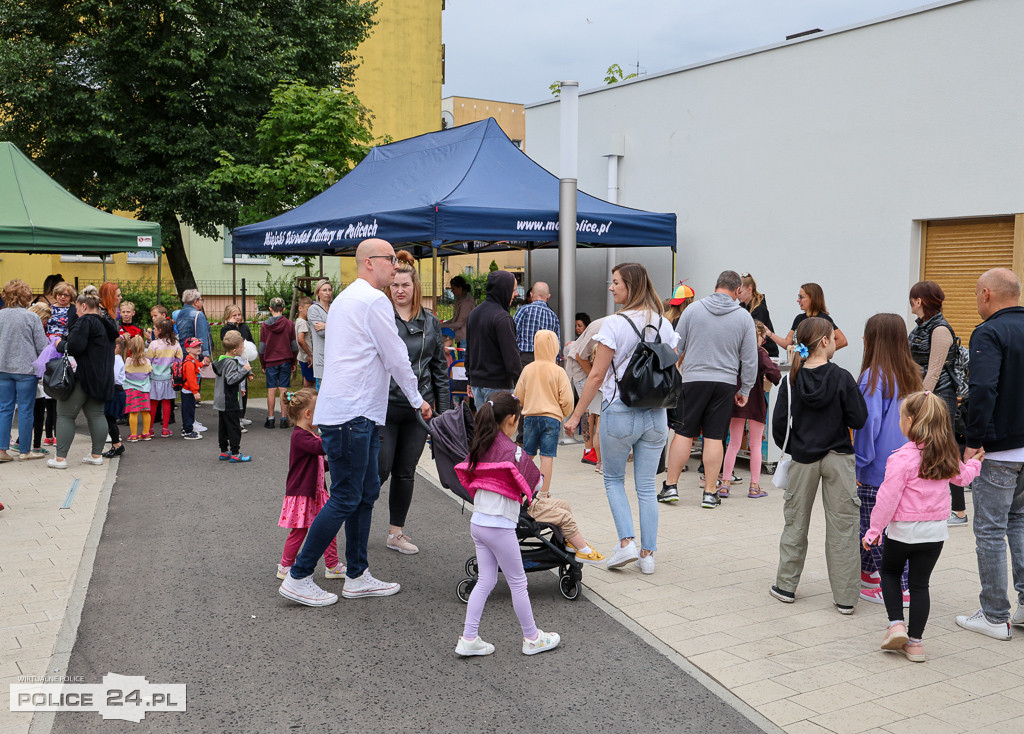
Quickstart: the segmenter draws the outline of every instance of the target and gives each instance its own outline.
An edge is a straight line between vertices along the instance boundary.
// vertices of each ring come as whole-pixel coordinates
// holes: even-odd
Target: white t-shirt
[[[471,524],[488,527],[509,528],[516,529],[519,515],[519,504],[510,498],[500,494],[486,490],[478,490],[475,495],[473,504],[474,510],[471,520]]]
[[[639,342],[636,332],[622,316],[616,315],[605,318],[598,334],[594,337],[595,341],[608,347],[614,351],[612,362],[614,369],[607,372],[602,388],[603,399],[609,403],[618,397],[616,380],[621,378],[632,355],[632,351]],[[649,324],[657,326],[662,342],[666,343],[674,349],[680,337],[673,328],[671,321],[657,314],[642,310],[619,311],[629,318],[643,335],[646,342],[655,340],[653,329],[643,330]]]
[[[886,529],[886,536],[897,541],[910,544],[945,541],[949,537],[947,520],[919,521],[891,521]]]

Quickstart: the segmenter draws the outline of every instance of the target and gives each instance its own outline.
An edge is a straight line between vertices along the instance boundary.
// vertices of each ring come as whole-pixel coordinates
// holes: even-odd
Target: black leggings
[[[33,447],[37,449],[41,447],[41,442],[44,430],[47,438],[53,438],[55,434],[56,416],[56,400],[51,398],[40,397],[35,400],[34,406],[33,441]]]
[[[903,621],[902,593],[901,580],[904,567],[908,564],[908,590],[910,597],[910,609],[908,631],[909,637],[921,639],[930,611],[929,579],[943,548],[943,541],[911,544],[898,541],[887,537],[883,549],[880,583],[889,621]]]
[[[408,405],[400,406],[389,404],[387,412],[386,423],[380,430],[380,446],[378,462],[378,471],[381,484],[392,474],[389,495],[390,524],[397,527],[404,527],[412,499],[416,468],[424,447],[427,431],[417,419],[417,410]]]

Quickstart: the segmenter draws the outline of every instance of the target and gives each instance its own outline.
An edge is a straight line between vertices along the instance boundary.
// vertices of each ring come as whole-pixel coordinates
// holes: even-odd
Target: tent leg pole
[[[102,277],[103,283],[107,281],[106,257],[106,255],[101,255],[102,267]]]
[[[438,252],[436,247],[432,248],[433,253],[432,260],[432,282],[433,304],[433,309],[436,315],[440,300],[438,286]]]
[[[156,288],[157,292],[156,297],[157,304],[162,304],[161,295],[161,278],[162,270],[163,248],[162,243],[158,252],[157,273],[157,277]]]
[[[671,296],[674,292],[676,279],[677,257],[676,249],[672,249],[672,254],[671,277],[669,292]]]
[[[236,256],[234,252],[232,252],[232,301],[237,304],[237,283],[236,260]]]

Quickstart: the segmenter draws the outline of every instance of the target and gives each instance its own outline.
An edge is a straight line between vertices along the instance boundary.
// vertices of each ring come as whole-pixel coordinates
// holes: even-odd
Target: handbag
[[[65,354],[59,358],[49,360],[46,364],[42,381],[43,392],[49,397],[61,401],[69,399],[75,387],[75,375],[68,355]]]
[[[661,340],[660,327],[663,320],[659,316],[659,325],[646,324],[642,333],[628,316],[619,313],[631,326],[639,340],[628,360],[623,376],[616,383],[621,401],[630,408],[667,408],[676,404],[682,390],[681,374],[676,367],[678,356],[673,348]],[[655,329],[657,339],[652,342],[644,341],[643,334],[648,329]]]
[[[773,485],[779,489],[785,490],[788,489],[788,474],[792,461],[792,456],[785,453],[789,438],[792,419],[792,414],[791,409],[793,397],[792,390],[788,390],[786,432],[783,447],[783,455],[776,467],[772,480]],[[788,375],[784,375],[780,384],[780,389],[783,382],[787,381]]]

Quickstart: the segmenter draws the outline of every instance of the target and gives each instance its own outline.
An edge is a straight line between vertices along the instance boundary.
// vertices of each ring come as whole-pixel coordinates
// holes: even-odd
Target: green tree
[[[0,3],[0,138],[16,143],[61,184],[93,206],[132,212],[162,225],[164,247],[178,292],[196,283],[182,243],[179,221],[216,238],[219,225],[237,225],[242,209],[237,193],[209,180],[226,152],[236,164],[258,164],[261,156],[256,130],[271,106],[272,91],[283,81],[303,79],[314,88],[349,86],[354,77],[356,47],[369,35],[377,0],[147,0],[140,2],[100,0],[36,0]]]
[[[369,125],[370,114],[353,93],[337,87],[315,88],[301,81],[283,82],[272,92],[272,107],[256,128],[256,154],[247,162],[238,162],[231,152],[223,149],[217,159],[218,166],[206,180],[214,190],[231,196],[239,202],[239,224],[246,224],[260,221],[280,214],[310,199],[335,183],[367,155],[373,140]]]

